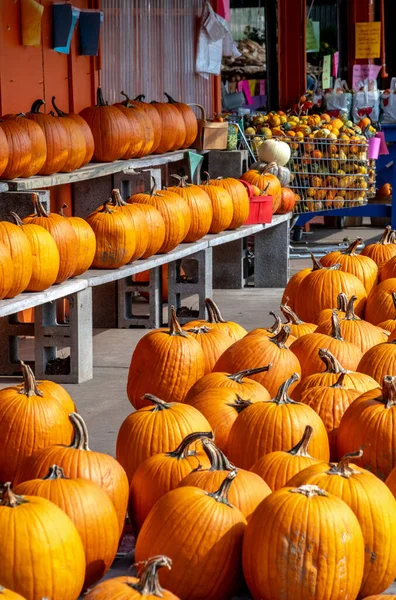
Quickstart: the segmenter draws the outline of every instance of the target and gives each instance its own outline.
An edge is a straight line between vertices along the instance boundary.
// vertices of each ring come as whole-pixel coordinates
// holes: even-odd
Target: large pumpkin
[[[322,310],[328,308],[334,308],[337,303],[337,298],[340,292],[344,292],[348,298],[354,295],[357,297],[356,312],[359,316],[363,316],[364,308],[366,303],[367,295],[365,288],[359,279],[354,275],[344,272],[339,269],[339,265],[334,265],[328,268],[324,268],[319,264],[318,269],[307,275],[300,287],[295,304],[291,306],[296,312],[300,318],[308,322],[315,323]]]
[[[363,574],[365,553],[364,542],[359,522],[351,509],[339,498],[313,485],[307,485],[299,487],[283,487],[269,496],[262,502],[249,522],[244,538],[243,549],[243,566],[244,576],[254,600],[336,600],[350,600],[357,597],[361,584]]]
[[[90,268],[94,258],[96,250],[96,237],[91,227],[85,219],[76,216],[66,217],[63,212],[67,205],[65,204],[61,206],[60,215],[67,219],[72,226],[78,241],[78,258],[75,270],[72,276],[77,276],[82,274]]]
[[[335,307],[323,309],[320,313],[318,318],[316,322],[318,327],[326,323],[328,323],[331,318],[334,311],[336,311],[339,319],[343,319],[346,315],[347,307],[348,303],[348,299],[345,293],[342,292],[337,295],[337,302]]]
[[[396,376],[396,339],[373,347],[366,352],[360,361],[357,370],[373,378],[380,385],[382,385],[383,378],[387,375]]]
[[[162,216],[165,224],[165,238],[163,244],[159,250],[162,253],[166,253],[172,250],[185,239],[190,227],[191,219],[191,212],[185,201],[177,195],[168,190],[157,190],[155,180],[153,177],[153,184],[149,193],[138,193],[128,198],[127,202],[134,204],[148,204],[158,209]]]
[[[0,120],[0,127],[4,133],[7,139],[9,150],[9,159],[1,177],[4,179],[13,179],[19,177],[28,177],[35,173],[31,173],[32,146],[29,135],[24,127],[16,120]]]
[[[241,370],[259,367],[272,364],[271,368],[267,371],[254,374],[252,378],[259,382],[268,390],[272,397],[276,394],[281,384],[294,373],[301,374],[301,367],[298,358],[286,345],[291,329],[286,325],[278,334],[271,337],[259,333],[246,336],[229,347],[220,358],[214,367],[214,371],[236,372]],[[298,377],[290,383],[295,387]]]
[[[225,189],[231,196],[233,203],[233,217],[231,222],[228,227],[229,230],[234,230],[244,225],[249,216],[250,206],[249,197],[245,186],[237,179],[229,177],[222,179],[224,178],[213,179],[209,181],[209,184],[219,186]]]
[[[257,402],[246,408],[239,414],[230,431],[227,447],[227,454],[232,462],[238,467],[249,469],[264,455],[275,451],[294,447],[301,439],[307,425],[311,425],[315,429],[311,444],[311,453],[316,459],[328,460],[329,454],[329,447],[327,433],[323,423],[319,416],[309,406],[293,401],[288,395],[288,388],[299,379],[296,373],[281,385],[275,397],[271,401]]]
[[[387,226],[382,236],[378,242],[369,245],[365,247],[361,253],[364,256],[368,256],[377,264],[380,271],[385,264],[392,258],[396,255],[396,244],[393,243],[391,227]]]
[[[281,206],[282,198],[282,193],[280,181],[275,175],[271,174],[269,170],[272,165],[271,164],[257,169],[252,169],[244,173],[240,178],[257,187],[262,191],[263,195],[272,196],[272,211],[274,215]],[[294,193],[293,198],[294,200]]]
[[[361,391],[349,389],[344,385],[344,380],[347,374],[343,371],[335,384],[328,386],[319,386],[306,389],[300,396],[300,401],[311,407],[321,418],[328,432],[330,449],[330,460],[337,460],[337,446],[336,441],[338,428],[343,415],[352,402],[361,395]]]
[[[297,338],[301,337],[304,335],[315,332],[317,328],[317,325],[313,323],[307,323],[303,322],[291,308],[288,304],[289,300],[290,299],[286,298],[283,304],[280,305],[280,309],[287,320],[287,323],[290,328],[291,334]]]
[[[147,223],[148,228],[147,247],[141,257],[142,259],[151,257],[153,255],[159,253],[165,241],[166,231],[165,223],[162,215],[158,209],[149,204],[136,203],[136,207],[138,210],[144,217]]]
[[[156,454],[168,452],[178,446],[187,435],[200,431],[209,431],[211,427],[205,416],[192,406],[178,402],[172,402],[168,403],[150,394],[145,394],[145,400],[149,402],[148,406],[143,407],[129,415],[123,422],[117,435],[116,457],[125,470],[130,481],[139,465],[147,458]]]
[[[394,278],[396,278],[396,256],[394,256],[385,263],[381,269],[379,275],[379,281],[381,282],[387,279]]]
[[[2,542],[0,549],[0,579],[3,584],[18,593],[24,598],[34,600],[46,597],[52,600],[74,600],[78,598],[83,586],[85,571],[85,559],[83,545],[77,529],[68,516],[57,506],[46,499],[33,496],[20,496],[13,493],[10,488],[10,484],[6,484],[6,490],[0,503],[0,535]]]
[[[255,369],[249,369],[231,374],[223,372],[213,372],[204,376],[196,382],[187,395],[186,400],[187,403],[197,395],[204,391],[218,389],[227,389],[233,391],[242,399],[246,394],[252,399],[260,399],[265,392],[265,388],[258,382],[252,379],[251,376],[268,370],[269,366],[265,366]]]
[[[180,597],[192,600],[228,600],[236,590],[241,580],[241,556],[242,542],[246,526],[246,520],[240,511],[231,505],[228,499],[229,488],[237,474],[233,470],[227,477],[216,492],[210,493],[195,487],[181,487],[170,492],[160,499],[148,516],[137,539],[135,557],[137,561],[145,560],[151,556],[163,552],[173,560],[172,571],[165,572],[161,580],[162,584]],[[193,556],[194,569],[190,568]]]
[[[273,492],[280,488],[285,486],[291,477],[310,466],[322,462],[309,454],[308,449],[313,433],[313,428],[309,425],[307,425],[300,441],[291,449],[287,451],[282,450],[271,452],[263,456],[249,469],[260,476],[268,485]]]
[[[23,230],[15,224],[5,221],[0,221],[0,244],[4,245],[8,248],[12,262],[11,267],[8,263],[8,270],[7,267],[7,258],[1,261],[2,265],[2,269],[7,271],[13,275],[12,280],[12,284],[7,293],[6,297],[14,297],[26,290],[32,276],[33,262],[32,250],[28,239]]]
[[[96,484],[84,479],[72,479],[66,478],[62,468],[52,464],[45,478],[30,480],[15,486],[14,493],[25,496],[35,496],[49,500],[58,506],[73,522],[82,540],[86,561],[86,567],[84,589],[86,589],[101,578],[108,571],[112,564],[118,548],[119,537],[117,516],[113,504],[104,491]]]
[[[395,433],[396,393],[396,378],[388,375],[383,378],[382,390],[376,389],[368,391],[356,399],[349,407],[342,418],[338,431],[337,442],[338,455],[342,456],[359,448],[365,448],[363,456],[359,459],[357,464],[376,474],[379,478],[385,480],[396,464],[396,437]]]
[[[395,317],[395,304],[394,295],[396,292],[396,278],[392,278],[383,281],[373,289],[368,298],[365,313],[365,319],[375,325],[387,320]]]
[[[213,234],[226,230],[231,224],[233,217],[233,202],[229,193],[226,189],[219,186],[211,185],[209,173],[205,172],[206,178],[206,182],[198,187],[204,190],[211,200],[213,215],[209,231],[208,233]]]
[[[176,448],[169,452],[152,455],[143,461],[137,468],[131,480],[129,499],[129,515],[133,523],[136,533],[140,530],[147,516],[158,500],[170,491],[176,488],[186,476],[203,463],[205,467],[210,465],[209,460],[203,461],[206,457],[202,453],[198,454],[193,448],[198,440],[202,440],[206,437],[213,438],[213,434],[210,430],[206,432],[193,432],[186,436]]]
[[[288,163],[291,154],[290,145],[286,142],[280,140],[274,139],[268,139],[263,142],[259,147],[259,156],[260,160],[269,163],[274,163],[283,167]]]
[[[9,295],[9,292],[13,286],[14,276],[14,268],[9,247],[3,243],[0,243],[0,299],[2,299]]]
[[[186,132],[185,140],[181,147],[184,148],[188,148],[192,145],[196,138],[198,133],[198,124],[196,116],[191,108],[187,104],[180,102],[175,101],[169,94],[165,93],[164,94],[167,98],[169,103],[176,107],[182,116],[184,121]]]
[[[302,290],[301,285],[307,276],[313,272],[320,269],[320,263],[313,257],[313,264],[312,268],[306,268],[299,271],[292,276],[288,282],[286,286],[281,300],[282,304],[288,303],[289,306],[296,312],[297,299]]]
[[[151,153],[155,153],[161,141],[162,129],[162,121],[161,117],[159,113],[156,109],[153,104],[145,102],[145,96],[141,95],[137,96],[133,101],[123,92],[120,93],[124,95],[130,104],[137,107],[146,114],[147,120],[151,123],[154,130],[154,137],[153,144],[151,149]]]
[[[97,162],[111,162],[122,158],[128,150],[130,143],[130,125],[128,119],[118,107],[106,105],[100,86],[97,90],[97,104],[83,109],[79,114],[88,124],[92,132],[94,140],[94,152],[91,160]]]
[[[111,205],[117,208],[121,212],[127,215],[130,220],[132,229],[134,232],[136,243],[135,249],[130,261],[131,262],[140,258],[146,252],[148,244],[149,227],[146,219],[144,215],[137,206],[126,202],[123,200],[119,189],[112,189],[112,200]]]
[[[346,369],[352,370],[356,370],[363,353],[357,345],[347,341],[342,337],[339,320],[335,310],[332,315],[331,324],[331,330],[329,334],[320,333],[317,329],[314,333],[307,334],[299,338],[291,345],[291,349],[295,354],[299,360],[303,378],[320,371],[322,366],[318,351],[321,349],[328,349],[337,358]]]
[[[74,441],[69,445],[60,445],[55,441],[52,445],[36,452],[24,462],[17,475],[16,482],[19,483],[33,479],[37,479],[45,477],[51,465],[56,464],[62,468],[66,476],[72,479],[87,479],[99,485],[108,496],[114,505],[117,514],[120,536],[123,530],[128,498],[128,479],[121,465],[110,455],[90,450],[88,432],[84,421],[81,416],[72,411],[69,417],[74,429]]]
[[[320,261],[323,266],[328,267],[337,264],[341,265],[340,269],[345,272],[351,273],[360,279],[368,294],[376,284],[378,277],[378,265],[368,256],[356,253],[357,246],[363,241],[362,238],[357,238],[346,250],[340,251],[334,251],[329,253],[322,257]]]
[[[187,331],[188,334],[198,341],[203,351],[205,359],[205,374],[211,373],[216,362],[228,347],[232,345],[233,342],[229,335],[224,331],[206,326],[192,327],[188,324],[183,326],[183,330]]]
[[[183,116],[177,108],[172,103],[161,103],[153,101],[151,104],[157,111],[161,119],[161,127],[159,132],[160,136],[160,141],[155,151],[155,152],[160,154],[179,149],[183,147],[186,139],[186,128]]]
[[[235,322],[224,320],[222,316],[219,308],[212,298],[205,298],[205,304],[208,315],[208,320],[198,320],[189,322],[188,325],[191,327],[207,326],[227,332],[234,342],[244,337],[248,333],[242,326]]]
[[[25,224],[16,213],[12,212],[9,214],[14,220],[17,226],[20,227],[27,238],[30,246],[32,259],[32,273],[25,291],[37,292],[43,291],[55,283],[58,275],[60,263],[60,257],[57,245],[52,235],[45,229],[42,226],[31,223]],[[0,262],[4,267],[4,261]]]
[[[1,177],[6,168],[8,163],[9,157],[9,153],[10,153],[6,135],[5,134],[1,128],[0,129],[0,175]]]
[[[378,388],[378,383],[371,377],[360,372],[348,371],[344,368],[336,358],[329,350],[319,349],[318,355],[324,364],[325,369],[317,373],[311,375],[303,379],[299,385],[292,391],[292,395],[293,399],[300,401],[302,393],[306,390],[315,387],[324,386],[328,387],[334,385],[338,380],[341,373],[345,374],[343,384],[347,389],[356,390],[363,393],[371,389]]]
[[[340,332],[344,340],[358,346],[363,354],[372,347],[387,341],[389,337],[380,328],[356,316],[354,312],[354,305],[356,301],[356,296],[352,296],[347,305],[345,317],[339,319]],[[330,335],[332,330],[332,323],[329,321],[317,327],[316,333],[322,333]],[[340,360],[348,369],[347,361]]]
[[[68,146],[69,150],[67,159],[61,170],[64,172],[70,172],[79,168],[85,164],[85,162],[87,151],[86,138],[82,128],[79,123],[58,109],[55,104],[55,97],[52,97],[52,103],[57,114],[66,132],[68,139]]]
[[[32,200],[35,212],[24,219],[23,222],[29,224],[39,225],[48,231],[54,239],[59,252],[59,269],[55,283],[61,283],[67,279],[72,277],[77,267],[78,259],[78,239],[71,224],[59,214],[53,213],[47,213],[40,201],[38,194],[32,193]]]
[[[29,113],[25,114],[27,118],[32,120],[38,124],[43,131],[46,143],[47,152],[45,161],[38,173],[44,175],[50,175],[58,172],[62,170],[68,158],[70,149],[68,143],[68,137],[66,131],[59,118],[50,114],[40,113],[41,106],[45,104],[43,100],[39,99],[34,102]]]
[[[186,398],[185,402],[192,406],[202,413],[207,419],[211,427],[216,433],[216,443],[222,451],[226,451],[230,431],[233,424],[242,410],[254,402],[270,400],[271,396],[265,388],[256,382],[255,383],[262,388],[260,394],[257,389],[255,396],[246,392],[240,397],[237,391],[229,387],[213,387],[191,395]],[[258,371],[263,372],[264,368]]]
[[[128,576],[115,577],[102,582],[89,592],[85,597],[88,600],[108,600],[112,599],[123,600],[140,600],[144,597],[147,600],[156,600],[161,597],[165,600],[181,600],[174,595],[160,586],[158,575],[158,570],[163,567],[170,569],[172,564],[171,558],[160,555],[148,559],[143,563],[143,567],[140,571],[140,578]]]
[[[136,233],[129,216],[122,211],[117,207],[111,206],[109,199],[100,208],[89,215],[86,219],[94,232],[96,239],[96,251],[92,264],[92,268],[116,269],[129,263],[135,251],[136,245]]]
[[[147,400],[142,399],[143,394],[149,393],[157,396],[167,402],[183,402],[187,393],[194,383],[204,375],[205,369],[205,361],[203,352],[200,344],[183,330],[177,320],[175,309],[171,306],[170,324],[169,329],[161,329],[148,332],[138,343],[133,353],[129,370],[127,388],[128,398],[135,408],[140,408],[149,404]]]
[[[213,212],[211,199],[205,191],[199,186],[187,183],[188,176],[181,177],[176,174],[171,177],[177,178],[179,182],[177,186],[168,187],[168,190],[180,196],[186,203],[190,209],[191,213],[191,221],[189,229],[184,239],[185,242],[194,242],[200,239],[208,233],[213,219]]]
[[[20,113],[18,114],[9,114],[2,117],[5,120],[14,120],[26,131],[31,143],[31,157],[30,164],[26,171],[26,176],[28,177],[36,174],[43,168],[47,155],[47,146],[44,133],[40,126],[34,121],[26,117],[25,113]],[[0,175],[1,173],[1,165],[0,167]]]
[[[189,474],[179,483],[178,487],[183,487],[187,486],[198,487],[210,493],[215,492],[219,487],[227,474],[235,470],[235,468],[229,461],[222,451],[210,440],[207,438],[202,440],[203,448],[210,461],[210,468],[206,469],[202,467],[195,469]],[[239,509],[248,521],[254,511],[263,499],[271,493],[271,489],[263,479],[254,473],[241,469],[237,469],[238,475],[230,489],[229,496],[229,500],[232,505]]]
[[[2,435],[0,439],[0,481],[14,481],[17,473],[26,459],[39,450],[55,444],[69,444],[73,435],[73,429],[69,421],[68,414],[75,409],[74,403],[68,395],[61,398],[54,394],[52,390],[38,385],[30,368],[21,361],[23,384],[4,388],[0,391],[0,418],[2,426]]]
[[[310,466],[293,477],[287,485],[293,487],[304,485],[315,485],[329,493],[339,497],[350,507],[358,519],[362,532],[365,545],[365,567],[359,597],[369,594],[380,593],[386,590],[394,580],[396,572],[396,556],[393,550],[393,542],[396,532],[396,502],[387,486],[371,473],[353,464],[355,458],[360,459],[363,453],[362,449],[357,452],[345,455],[338,464],[323,463]]]
[[[55,97],[52,97],[52,104],[55,111],[59,117],[66,117],[74,121],[79,125],[84,137],[86,145],[85,155],[81,166],[83,166],[88,163],[89,163],[93,155],[94,149],[94,141],[93,137],[92,132],[88,124],[80,115],[73,113],[65,113],[61,110],[58,107],[55,103]]]
[[[130,102],[128,98],[124,102],[113,105],[120,109],[129,120],[131,133],[130,136],[130,144],[128,150],[122,158],[129,158],[146,156],[151,153],[154,141],[155,132],[152,124],[148,117],[145,113]]]

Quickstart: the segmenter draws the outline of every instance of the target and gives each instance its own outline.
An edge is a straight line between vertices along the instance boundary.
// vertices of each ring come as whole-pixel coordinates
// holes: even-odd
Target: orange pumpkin
[[[207,326],[191,327],[187,324],[181,328],[198,341],[203,351],[205,359],[205,374],[211,373],[217,361],[223,353],[233,342],[227,332],[215,328],[211,328]]]
[[[161,103],[153,101],[151,104],[156,110],[161,118],[160,141],[155,151],[157,153],[164,153],[182,148],[186,139],[186,128],[183,116],[173,104],[169,103]]]
[[[276,214],[281,207],[282,201],[282,194],[280,181],[276,176],[270,173],[270,169],[273,167],[273,163],[270,163],[264,167],[261,167],[257,169],[252,169],[243,174],[240,178],[256,186],[261,190],[263,190],[263,194],[272,196],[272,208],[273,214]],[[288,200],[290,204],[290,194]]]
[[[72,226],[78,241],[78,258],[75,270],[72,276],[77,276],[82,274],[89,269],[92,264],[96,250],[96,237],[91,227],[86,220],[76,216],[68,217],[65,216],[63,210],[68,207],[65,203],[61,208],[60,213]]]
[[[152,152],[155,134],[153,125],[146,113],[130,101],[127,96],[124,102],[115,103],[114,106],[120,109],[127,118],[130,124],[131,129],[130,144],[126,152],[122,158],[129,158],[146,156]],[[125,95],[122,91],[120,95]]]
[[[86,121],[80,115],[73,113],[65,113],[61,110],[58,107],[55,103],[55,97],[52,97],[52,104],[55,111],[59,117],[66,117],[76,122],[79,126],[83,134],[85,140],[86,148],[85,155],[82,162],[82,166],[90,162],[94,152],[94,140],[91,129]]]
[[[286,298],[284,303],[280,305],[280,309],[287,320],[287,324],[290,328],[291,334],[297,338],[301,337],[304,335],[315,332],[317,325],[310,323],[306,323],[300,320],[294,311],[288,305],[289,298]]]
[[[55,101],[55,97],[52,97],[52,103],[63,126],[66,132],[68,140],[68,146],[69,150],[67,159],[61,170],[64,172],[71,172],[81,167],[85,162],[87,152],[86,139],[83,130],[78,122],[74,119],[69,118],[65,113],[56,108]]]
[[[164,94],[167,98],[169,103],[176,107],[182,116],[184,121],[186,132],[185,140],[181,147],[184,148],[188,148],[192,145],[196,138],[198,133],[198,124],[197,119],[193,111],[187,104],[180,102],[175,101],[169,94],[165,93]]]
[[[340,269],[345,272],[351,273],[360,279],[368,294],[376,284],[378,277],[378,267],[374,261],[368,256],[356,253],[357,246],[363,241],[362,238],[357,238],[345,251],[337,251],[331,252],[321,258],[320,262],[323,266],[328,267],[337,264],[341,265]]]
[[[382,268],[392,257],[396,256],[396,244],[393,243],[391,232],[391,227],[387,226],[382,236],[379,241],[373,244],[366,246],[361,253],[361,255],[370,257],[378,266],[380,272]]]
[[[138,108],[145,113],[147,119],[152,125],[155,134],[154,137],[153,144],[151,149],[151,153],[155,153],[161,141],[162,125],[162,121],[160,116],[154,105],[151,104],[144,101],[146,96],[142,95],[138,95],[133,101],[123,92],[120,93],[125,97],[128,103]]]
[[[292,189],[285,187],[281,187],[281,199],[280,204],[275,214],[285,214],[293,211],[296,201],[295,195]]]
[[[369,295],[367,301],[365,313],[365,319],[371,323],[377,325],[382,322],[391,319],[395,316],[396,277],[382,281],[378,286],[376,286]]]
[[[111,204],[130,218],[132,230],[135,232],[136,242],[135,250],[130,260],[132,262],[142,257],[142,256],[146,251],[148,242],[149,230],[147,221],[143,214],[136,205],[125,202],[122,198],[119,189],[114,189],[112,192],[112,200]]]
[[[46,159],[42,167],[38,174],[49,175],[61,171],[66,163],[69,154],[70,148],[68,144],[68,137],[60,119],[50,114],[40,113],[40,108],[45,104],[43,100],[39,99],[33,103],[30,112],[26,114],[27,118],[32,120],[38,124],[42,130],[45,138],[47,151],[46,155]]]
[[[264,366],[256,369],[249,369],[232,374],[219,372],[213,372],[204,376],[194,384],[187,395],[185,401],[187,404],[196,396],[202,392],[217,389],[228,389],[236,393],[236,395],[242,398],[248,395],[250,399],[260,399],[266,391],[264,387],[258,382],[250,377],[256,373],[264,372],[268,370],[268,366]]]
[[[0,175],[1,177],[6,168],[8,163],[10,151],[9,150],[9,146],[7,140],[7,138],[3,130],[0,127]]]
[[[147,246],[145,251],[141,257],[142,259],[151,257],[153,255],[159,253],[165,241],[166,231],[165,223],[162,215],[156,207],[149,204],[136,203],[136,207],[138,210],[144,217],[147,223],[148,229]]]
[[[231,230],[236,229],[243,225],[246,221],[248,219],[250,207],[249,198],[246,188],[238,179],[228,177],[230,178],[220,178],[209,181],[210,185],[214,185],[222,187],[230,194],[233,202],[233,217],[228,229]]]
[[[0,243],[0,299],[2,299],[9,295],[9,292],[13,285],[14,277],[14,268],[9,247],[5,243]]]
[[[41,169],[46,161],[47,153],[47,146],[44,134],[41,128],[37,123],[30,119],[29,120],[23,112],[18,114],[9,114],[2,117],[5,120],[14,120],[26,131],[31,143],[31,158],[29,166],[25,172],[27,177],[37,174]],[[1,158],[0,160],[0,175],[1,173]]]
[[[27,289],[29,283],[32,276],[33,264],[33,259],[32,250],[28,239],[23,230],[15,224],[5,221],[0,221],[0,242],[4,256],[0,262],[3,275],[3,288],[8,286],[5,282],[12,278],[12,283],[7,292],[5,297],[11,298],[16,296]],[[3,247],[3,245],[8,249],[9,257]]]
[[[169,187],[168,191],[177,194],[185,201],[189,208],[191,213],[191,223],[187,234],[184,239],[185,242],[193,242],[199,240],[208,233],[212,223],[213,217],[213,211],[211,199],[205,191],[199,186],[187,183],[188,176],[181,177],[177,175],[173,175],[179,182],[177,186]]]
[[[32,146],[29,135],[24,127],[16,120],[0,120],[0,128],[4,133],[7,140],[9,151],[9,158],[2,175],[2,179],[13,179],[19,177],[28,177],[32,175],[31,170]]]
[[[208,233],[215,234],[227,229],[232,221],[233,215],[233,202],[231,197],[227,190],[221,187],[210,185],[210,178],[209,173],[205,172],[206,178],[206,182],[198,187],[204,190],[211,200],[213,213],[212,221]]]
[[[212,328],[224,331],[229,335],[234,342],[239,340],[245,336],[247,332],[242,326],[235,322],[224,320],[222,316],[219,308],[215,302],[210,298],[205,298],[205,304],[208,315],[208,320],[198,320],[189,322],[188,325],[192,327],[208,326]]]

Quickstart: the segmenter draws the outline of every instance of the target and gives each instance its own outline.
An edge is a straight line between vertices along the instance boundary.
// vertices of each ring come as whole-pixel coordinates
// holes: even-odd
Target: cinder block
[[[0,318],[0,376],[12,376],[20,373],[19,338],[23,336],[34,336],[34,323],[19,323],[17,314]]]
[[[93,318],[93,328],[104,328],[108,329],[113,328],[117,328],[117,282],[110,282],[92,288]]]
[[[90,180],[73,183],[73,215],[85,218],[96,209],[111,196],[111,192],[113,188],[113,179],[111,175]]]
[[[126,278],[118,281],[118,328],[130,328],[134,327],[153,328],[158,328],[164,326],[163,312],[162,289],[162,275],[161,271],[162,267],[158,266],[150,269],[150,278],[148,286],[141,282],[134,282],[131,277]],[[134,294],[140,291],[145,291],[149,294],[148,301],[148,312],[144,314],[134,311],[135,303],[133,302]],[[142,305],[138,306],[141,310]]]
[[[216,289],[243,289],[245,282],[245,271],[246,253],[244,249],[244,239],[241,238],[213,248],[213,287]]]
[[[238,179],[242,174],[248,170],[248,150],[223,151],[217,150],[213,150],[208,153],[208,171],[212,179],[219,177],[232,177]]]
[[[113,179],[113,187],[119,189],[123,198],[126,199],[132,195],[137,193],[144,192],[150,189],[151,185],[151,175],[150,171],[131,172],[133,170],[125,170],[127,171],[114,174]]]
[[[0,220],[13,221],[9,214],[11,211],[16,212],[22,219],[33,213],[32,196],[33,191],[8,191],[0,193]],[[46,210],[49,211],[50,207],[50,192],[47,190],[34,190],[34,193],[38,194],[41,202]]]
[[[259,233],[255,234],[255,241],[254,279],[255,287],[268,288],[281,288],[285,287],[289,279],[290,269],[289,244],[290,232],[290,221],[288,220],[273,227],[266,229]]]

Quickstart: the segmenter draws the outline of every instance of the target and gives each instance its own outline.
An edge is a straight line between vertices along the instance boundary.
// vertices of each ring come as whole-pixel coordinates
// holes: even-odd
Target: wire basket
[[[359,206],[367,204],[368,198],[375,195],[375,161],[368,158],[368,142],[345,139],[335,139],[304,137],[296,138],[283,137],[278,138],[290,145],[291,157],[288,164],[291,174],[291,181],[289,185],[296,195],[297,202],[293,211],[297,214],[322,211]],[[258,160],[258,148],[265,136],[249,136],[250,147]]]

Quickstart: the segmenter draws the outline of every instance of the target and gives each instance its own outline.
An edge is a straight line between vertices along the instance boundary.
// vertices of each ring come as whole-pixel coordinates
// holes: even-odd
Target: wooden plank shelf
[[[77,170],[70,173],[58,173],[51,175],[38,175],[27,178],[19,178],[11,180],[0,181],[0,191],[25,191],[45,188],[54,186],[79,182],[94,179],[121,172],[127,173],[131,171],[164,165],[171,162],[176,162],[184,159],[186,155],[187,150],[181,150],[162,154],[152,155],[138,159],[120,160],[109,163],[91,163]],[[190,148],[188,152],[198,153],[198,151]],[[1,186],[6,186],[3,190]]]

